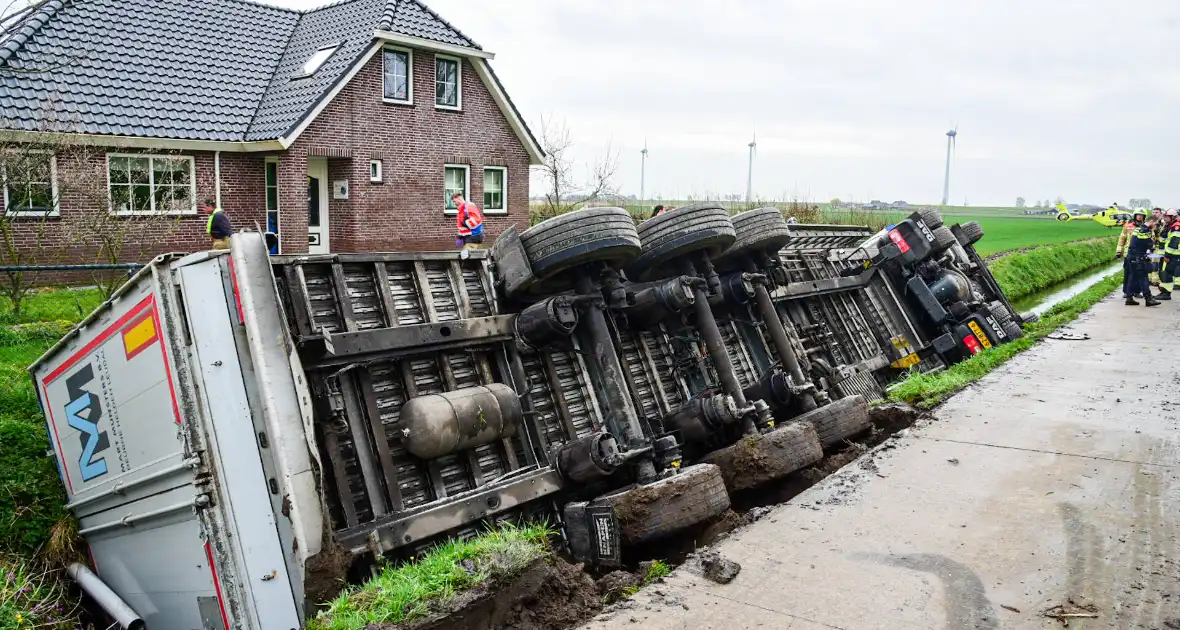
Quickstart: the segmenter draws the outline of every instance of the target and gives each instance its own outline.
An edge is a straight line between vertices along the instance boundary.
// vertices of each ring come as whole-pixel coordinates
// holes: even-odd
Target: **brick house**
[[[527,222],[529,170],[544,154],[488,63],[492,56],[417,0],[346,0],[303,13],[242,0],[49,0],[35,5],[0,45],[0,135],[10,146],[69,145],[69,154],[46,150],[33,167],[3,171],[5,208],[11,213],[48,218],[38,238],[70,239],[68,226],[90,212],[132,217],[160,214],[176,217],[165,236],[147,233],[152,252],[202,249],[208,242],[198,202],[214,199],[230,214],[236,229],[259,226],[279,233],[282,253],[454,249],[454,210],[448,198],[456,189],[484,208],[491,238],[512,222]],[[97,183],[105,201],[63,191],[71,176]],[[80,252],[94,243],[71,243]]]

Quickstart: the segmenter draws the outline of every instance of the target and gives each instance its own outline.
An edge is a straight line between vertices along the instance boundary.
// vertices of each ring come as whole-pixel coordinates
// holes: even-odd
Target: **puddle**
[[[1024,297],[1012,303],[1017,312],[1025,312],[1029,311],[1041,315],[1054,306],[1081,293],[1087,289],[1120,270],[1123,262],[1119,261],[1093,271],[1075,277]]]

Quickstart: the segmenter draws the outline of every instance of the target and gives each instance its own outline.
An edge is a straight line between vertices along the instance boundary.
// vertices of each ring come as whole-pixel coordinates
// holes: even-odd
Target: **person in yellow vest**
[[[220,207],[216,207],[213,201],[205,200],[202,205],[202,211],[209,215],[206,229],[212,241],[211,250],[226,250],[230,248],[230,237],[232,233],[232,225],[228,216]]]
[[[1176,278],[1180,273],[1180,217],[1175,209],[1168,209],[1165,215],[1165,227],[1160,231],[1164,234],[1162,247],[1164,256],[1161,267],[1159,283],[1160,293],[1157,297],[1158,300],[1171,300],[1171,294],[1174,288]]]

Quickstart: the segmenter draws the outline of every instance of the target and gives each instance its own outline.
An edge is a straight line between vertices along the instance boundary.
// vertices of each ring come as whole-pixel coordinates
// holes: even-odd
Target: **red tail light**
[[[904,238],[896,228],[887,233],[891,241],[897,245],[902,254],[906,253],[910,251],[910,247]]]
[[[963,337],[963,342],[967,347],[971,354],[975,355],[982,351],[982,349],[978,341],[975,336],[970,334]]]

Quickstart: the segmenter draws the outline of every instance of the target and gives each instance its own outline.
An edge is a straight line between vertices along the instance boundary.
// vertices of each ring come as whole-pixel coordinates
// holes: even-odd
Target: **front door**
[[[315,254],[330,253],[329,235],[328,172],[327,160],[323,158],[308,158],[308,253]]]

